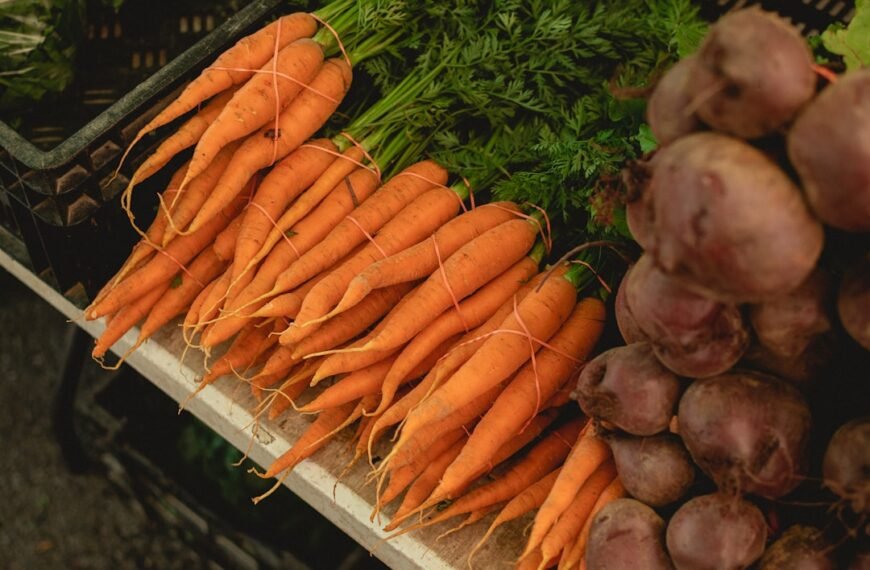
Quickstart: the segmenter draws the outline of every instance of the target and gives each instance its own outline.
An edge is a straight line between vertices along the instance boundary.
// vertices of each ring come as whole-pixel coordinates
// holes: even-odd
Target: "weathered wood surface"
[[[284,482],[286,486],[389,566],[396,569],[417,568],[434,569],[467,567],[466,555],[482,535],[494,514],[440,541],[437,537],[460,522],[461,518],[387,541],[378,524],[369,521],[375,499],[374,486],[364,484],[369,465],[361,461],[340,480],[339,476],[352,457],[348,436],[338,438],[310,459],[300,464]],[[246,450],[251,461],[265,467],[286,450],[312,419],[292,412],[275,422],[264,420],[255,431],[251,411],[255,401],[246,386],[233,378],[222,378],[185,405],[188,410],[239,449]],[[184,401],[193,389],[202,373],[202,356],[197,350],[189,350],[183,364],[179,361],[185,344],[177,326],[166,327],[129,357],[126,362],[179,403]],[[524,517],[499,529],[473,560],[476,568],[509,567],[518,555],[524,542],[523,530],[530,520]],[[1,250],[0,264],[67,317],[95,337],[104,329],[102,322],[86,322],[81,319],[81,312],[70,302]],[[134,329],[113,347],[115,354],[123,354],[133,343],[137,333]],[[382,513],[382,524],[386,524],[400,499]]]

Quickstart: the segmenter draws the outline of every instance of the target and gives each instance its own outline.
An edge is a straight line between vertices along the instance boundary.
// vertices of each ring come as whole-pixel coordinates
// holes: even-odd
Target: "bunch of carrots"
[[[600,259],[587,255],[543,269],[540,262],[553,245],[546,212],[507,200],[477,204],[472,190],[504,174],[525,143],[510,129],[539,124],[519,117],[513,126],[498,126],[503,138],[468,136],[463,157],[478,156],[471,182],[459,176],[453,185],[443,160],[420,159],[438,131],[485,110],[485,106],[440,107],[454,86],[436,80],[447,70],[465,65],[470,49],[445,53],[438,62],[424,60],[341,132],[330,138],[314,138],[348,94],[354,64],[397,47],[408,38],[409,16],[389,18],[374,32],[361,24],[368,3],[337,0],[315,14],[296,13],[278,19],[226,51],[138,133],[130,148],[158,129],[174,128],[131,175],[122,202],[135,226],[131,208],[134,188],[192,147],[192,157],[176,170],[159,199],[158,212],[121,268],[84,312],[87,319],[106,318],[107,326],[92,351],[99,360],[128,331],[139,323],[139,336],[128,355],[162,327],[181,316],[185,342],[204,351],[207,371],[191,398],[220,377],[235,377],[249,385],[258,402],[256,416],[274,419],[290,411],[318,415],[304,434],[260,476],[278,478],[273,492],[294,467],[327,444],[340,431],[356,423],[354,464],[367,456],[378,493],[373,519],[405,493],[386,528],[402,533],[467,514],[460,528],[500,509],[484,540],[499,526],[539,508],[520,567],[580,567],[590,519],[606,503],[624,494],[607,447],[569,399],[570,388],[600,338],[605,320]],[[417,26],[412,43],[441,42],[445,28],[420,34]],[[433,514],[426,521],[400,528],[412,515]],[[499,65],[516,66],[516,61],[505,57]],[[397,433],[392,443],[384,437],[391,429]],[[516,109],[535,108],[519,100]],[[473,100],[471,85],[462,94]]]

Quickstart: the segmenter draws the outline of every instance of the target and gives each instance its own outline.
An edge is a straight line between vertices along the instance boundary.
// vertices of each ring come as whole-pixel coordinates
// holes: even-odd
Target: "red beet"
[[[611,448],[619,477],[629,494],[646,504],[655,507],[663,506],[677,501],[687,493],[695,479],[695,469],[690,457],[679,437],[668,433],[664,433],[649,437],[637,437],[615,433],[605,436]]]
[[[626,344],[630,344],[647,339],[637,324],[626,301],[626,282],[632,269],[629,269],[619,286],[617,292],[614,309],[618,328]]]
[[[653,345],[656,355],[664,365],[679,375],[694,378],[706,377],[722,373],[732,367],[740,358],[749,344],[749,335],[738,306],[714,301],[698,295],[687,289],[657,269],[651,256],[645,253],[635,265],[625,280],[625,300],[639,328]]]
[[[864,69],[841,76],[836,83],[828,86],[803,112],[789,131],[787,141],[790,160],[799,174],[812,209],[827,224],[849,231],[870,231],[870,69]]]
[[[666,533],[667,547],[677,570],[714,570],[747,568],[763,554],[767,533],[766,522],[760,510],[752,504],[738,497],[721,494],[711,494],[691,499],[678,509],[669,522]]]
[[[834,565],[830,555],[831,546],[824,538],[821,532],[813,527],[795,525],[786,530],[781,537],[767,548],[759,564],[759,570],[834,570]]]
[[[825,485],[836,494],[850,503],[853,511],[866,514],[870,512],[870,416],[851,421],[839,428],[830,441],[824,457],[823,470]]]
[[[689,90],[689,77],[695,62],[696,57],[690,56],[679,61],[660,79],[648,101],[647,110],[647,120],[654,135],[660,145],[667,145],[680,137],[697,130],[701,127],[699,120],[691,109],[692,96]]]
[[[842,323],[848,334],[866,349],[870,351],[870,256],[865,256],[847,271],[839,288],[837,303],[838,312]]]
[[[810,412],[800,392],[789,383],[774,377],[752,372],[735,372],[697,381],[689,386],[679,404],[678,417],[680,434],[695,463],[714,480],[721,491],[732,493],[753,493],[769,498],[778,498],[792,491],[802,480],[810,428]]]
[[[700,119],[715,129],[744,138],[757,138],[777,131],[792,119],[814,94],[817,80],[812,67],[813,61],[808,44],[795,28],[774,14],[755,8],[731,12],[719,20],[710,29],[698,51],[696,64],[692,66],[689,82],[689,88]]]
[[[617,499],[609,503],[596,514],[590,526],[588,543],[585,560],[587,568],[599,570],[670,570],[674,568],[665,549],[664,542],[665,523],[652,509],[641,502],[631,499]]]
[[[649,163],[652,173],[648,187],[642,192],[643,200],[652,201],[652,239],[644,245],[660,269],[685,285],[709,297],[728,302],[756,302],[794,290],[806,279],[815,267],[822,249],[824,236],[822,226],[810,213],[798,188],[779,167],[762,152],[740,140],[719,134],[706,132],[689,135],[658,151]]]
[[[674,412],[680,394],[680,383],[675,375],[660,364],[648,343],[637,343],[611,349],[586,364],[579,377],[574,395],[584,412],[591,417],[636,435],[653,435],[666,429]]]

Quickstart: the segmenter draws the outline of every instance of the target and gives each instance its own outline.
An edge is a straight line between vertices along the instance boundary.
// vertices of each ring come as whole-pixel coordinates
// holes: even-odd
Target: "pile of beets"
[[[867,358],[870,341],[870,68],[822,80],[805,39],[787,22],[758,8],[729,13],[713,26],[696,54],[675,65],[659,82],[649,101],[648,120],[661,148],[625,169],[630,201],[627,207],[629,227],[644,252],[626,274],[615,300],[618,327],[627,345],[611,349],[585,365],[574,395],[585,413],[596,420],[610,443],[621,480],[633,498],[615,501],[599,512],[592,525],[586,562],[589,569],[800,569],[870,568],[866,516],[870,510],[870,371]],[[820,501],[804,505],[798,500],[807,496]]]

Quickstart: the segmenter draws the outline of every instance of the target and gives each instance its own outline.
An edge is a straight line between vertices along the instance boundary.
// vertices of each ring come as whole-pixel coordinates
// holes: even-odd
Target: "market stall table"
[[[386,541],[387,534],[379,528],[389,520],[385,515],[380,526],[369,521],[375,498],[374,485],[364,485],[368,464],[363,460],[340,480],[340,475],[352,456],[347,437],[339,437],[325,448],[295,468],[284,482],[287,487],[391,568],[413,568],[440,569],[466,567],[467,554],[482,535],[491,517],[444,540],[436,540],[439,535],[459,523],[459,519]],[[278,422],[262,421],[256,431],[250,410],[255,402],[249,391],[231,378],[222,378],[187,403],[185,408],[241,451],[247,450],[249,458],[260,465],[267,465],[283,453],[302,432],[311,419],[289,412]],[[179,358],[185,346],[179,328],[168,325],[129,357],[127,363],[178,403],[183,402],[196,387],[196,381],[202,374],[202,359],[191,350],[182,365]],[[103,321],[83,321],[80,309],[0,248],[0,265],[90,335],[97,337],[105,327]],[[528,521],[524,518],[500,528],[475,558],[475,564],[483,569],[501,566],[516,559],[523,544],[522,529]],[[135,328],[113,347],[115,354],[123,354],[135,341],[138,332]],[[395,505],[385,511],[387,515],[393,512]]]

